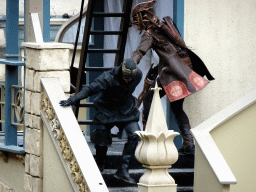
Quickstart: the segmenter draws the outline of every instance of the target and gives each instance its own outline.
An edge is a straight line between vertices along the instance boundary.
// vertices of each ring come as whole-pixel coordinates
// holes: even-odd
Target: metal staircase
[[[85,23],[83,39],[79,65],[77,76],[76,85],[71,85],[72,88],[75,89],[75,95],[81,90],[82,82],[82,77],[84,72],[94,71],[103,72],[112,68],[98,67],[91,67],[87,66],[88,53],[109,53],[116,54],[115,57],[114,66],[118,66],[122,62],[124,55],[125,47],[127,36],[128,29],[130,21],[130,16],[132,5],[133,0],[124,0],[123,4],[123,8],[122,12],[118,13],[108,13],[95,11],[95,7],[101,3],[104,8],[104,2],[101,0],[89,0],[88,2],[86,16],[86,23]],[[91,35],[95,36],[100,35],[118,35],[117,45],[116,49],[106,49],[90,48],[89,43],[90,37]],[[119,31],[111,31],[97,30],[93,30],[92,27],[93,18],[97,17],[104,17],[102,18],[111,17],[121,17],[120,27]],[[74,109],[74,112],[77,118],[78,117],[79,107],[94,107],[92,102],[87,103],[77,104]],[[87,125],[96,124],[91,120],[80,120],[79,124],[83,125]],[[71,63],[71,73],[72,71],[73,63]]]

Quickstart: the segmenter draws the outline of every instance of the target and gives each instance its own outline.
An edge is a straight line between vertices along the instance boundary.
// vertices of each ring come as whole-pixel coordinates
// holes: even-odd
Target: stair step
[[[177,162],[174,164],[173,164],[172,168],[194,168],[194,158],[193,156],[189,156],[181,154],[179,154],[179,158]],[[106,158],[106,169],[117,169],[119,166],[121,162],[121,154],[114,154],[110,155],[108,154]],[[133,158],[130,165],[130,169],[139,169],[143,168],[143,167],[141,163],[136,160],[138,159]]]
[[[122,31],[106,31],[94,30],[89,32],[91,33],[89,34],[94,35],[119,35],[123,33]]]
[[[94,12],[92,16],[95,17],[123,17],[126,15],[122,12],[123,13],[110,13],[98,12]]]
[[[193,186],[194,173],[194,169],[168,169],[169,174],[174,178],[175,182],[178,186]],[[110,187],[118,187],[129,186],[129,185],[121,181],[116,179],[114,176],[116,170],[112,169],[105,169],[102,173],[102,175],[107,186]],[[129,172],[130,176],[137,182],[139,182],[139,180],[141,177],[146,171],[145,169],[133,169],[129,170]]]
[[[179,187],[178,185],[177,190],[177,192],[193,192],[193,187],[188,186],[184,187]]]
[[[95,120],[78,120],[78,124],[81,125],[101,125],[102,123],[94,121]]]
[[[121,187],[115,188],[111,187],[107,189],[109,189],[109,192],[137,192],[138,191],[138,187]]]
[[[118,53],[121,51],[117,49],[89,49],[88,48],[87,53]]]
[[[109,192],[136,192],[138,191],[138,187],[121,187],[115,188],[111,187],[107,189],[109,189]],[[179,187],[178,185],[177,190],[177,192],[193,192],[193,187]]]
[[[87,71],[107,71],[113,68],[111,67],[85,67],[84,70]]]
[[[110,192],[137,192],[137,185],[130,185],[115,178],[114,175],[121,163],[121,159],[123,147],[127,140],[125,139],[119,139],[113,136],[113,141],[111,146],[109,147],[106,159],[106,163],[105,170],[101,173],[108,187]],[[178,186],[177,188],[177,192],[193,192],[194,168],[194,155],[186,155],[182,153],[179,153],[179,157],[177,162],[171,167],[173,168],[168,169],[169,174],[174,178],[175,182]],[[139,182],[139,180],[146,170],[142,165],[136,158],[132,158],[131,164],[129,172],[132,178],[137,182]],[[95,150],[94,145],[90,140],[88,136],[85,137],[93,155],[95,156],[96,151]]]
[[[113,138],[113,141],[111,146],[109,147],[106,159],[106,169],[117,169],[119,166],[121,162],[121,157],[123,148],[126,141],[126,139],[121,139]],[[194,156],[192,155],[186,155],[182,153],[179,153],[179,157],[176,163],[174,164],[173,164],[172,168],[194,168]],[[130,169],[144,169],[141,163],[136,160],[138,159],[133,158],[131,162]],[[95,151],[94,145],[90,140],[88,136],[87,137],[86,139],[89,146],[93,155],[95,155],[96,152]]]

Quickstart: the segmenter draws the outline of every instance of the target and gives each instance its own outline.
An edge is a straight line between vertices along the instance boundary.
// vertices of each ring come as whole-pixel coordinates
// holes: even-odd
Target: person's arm
[[[91,84],[87,86],[83,86],[80,92],[74,96],[71,96],[69,99],[60,101],[59,105],[60,104],[62,106],[68,106],[76,104],[79,101],[88,97],[96,94],[102,91],[107,89],[110,86],[111,82],[112,75],[108,72],[105,72],[93,81]]]
[[[136,62],[134,63],[138,64],[142,58],[146,53],[148,50],[152,48],[154,39],[153,38],[149,33],[149,32],[146,31],[141,38],[140,44],[139,45],[136,50],[132,53],[132,59]]]
[[[67,100],[62,100],[59,102],[60,106],[68,106],[76,104],[77,102],[83,99],[88,97],[88,94],[89,90],[87,86],[83,86],[81,90],[77,95],[69,97]]]

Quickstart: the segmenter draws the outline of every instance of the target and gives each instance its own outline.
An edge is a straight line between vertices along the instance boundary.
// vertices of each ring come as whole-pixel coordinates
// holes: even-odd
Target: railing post
[[[178,152],[176,147],[173,142],[175,136],[180,134],[168,129],[161,102],[159,94],[160,87],[159,89],[156,82],[156,86],[154,89],[154,95],[145,131],[137,131],[136,134],[140,135],[141,141],[136,150],[135,155],[138,161],[141,162],[146,169],[146,173],[140,178],[138,185],[138,192],[177,192],[177,186],[173,178],[169,175],[168,170],[178,159]]]
[[[22,43],[26,48],[26,58],[25,99],[25,146],[26,157],[25,158],[25,170],[26,172],[24,180],[24,191],[28,192],[33,191],[43,191],[43,158],[42,145],[43,129],[42,120],[40,114],[41,108],[41,97],[42,93],[41,78],[46,77],[54,77],[59,78],[64,91],[69,94],[70,84],[69,63],[69,51],[72,47],[72,45],[57,43]]]

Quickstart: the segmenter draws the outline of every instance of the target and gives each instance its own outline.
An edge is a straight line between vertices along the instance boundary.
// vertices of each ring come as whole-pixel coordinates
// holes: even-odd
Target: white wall
[[[192,126],[193,127],[199,124],[230,104],[245,95],[256,87],[256,80],[255,76],[256,68],[256,58],[255,54],[256,38],[255,30],[256,26],[256,16],[255,18],[256,5],[255,1],[249,0],[239,1],[241,0],[206,0],[202,1],[192,0],[185,2],[185,30],[184,37],[188,46],[200,56],[216,79],[209,84],[206,88],[186,99],[185,104],[185,109],[188,113]]]

